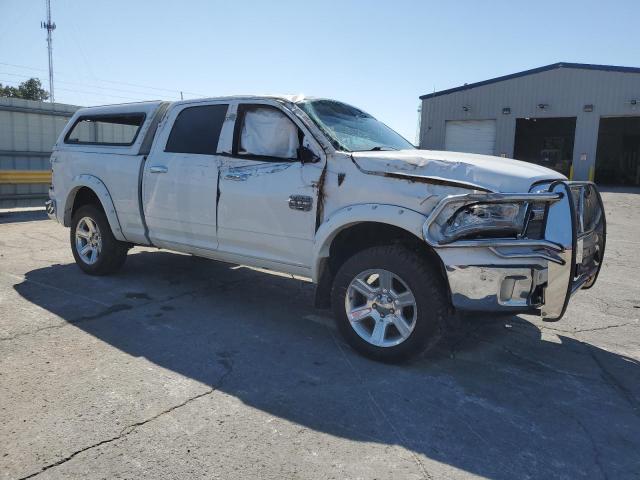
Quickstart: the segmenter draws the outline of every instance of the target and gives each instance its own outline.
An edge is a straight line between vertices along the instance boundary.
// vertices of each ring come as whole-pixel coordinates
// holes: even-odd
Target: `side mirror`
[[[320,159],[312,150],[305,146],[300,146],[297,150],[298,159],[304,164],[307,163],[317,163]]]

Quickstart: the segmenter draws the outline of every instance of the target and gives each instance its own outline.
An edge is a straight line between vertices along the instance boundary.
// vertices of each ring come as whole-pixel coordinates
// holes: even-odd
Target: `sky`
[[[412,141],[416,141],[419,95],[562,61],[640,67],[640,0],[433,1],[381,0],[215,1],[51,0],[53,20],[57,26],[54,35],[55,101],[79,105],[96,105],[154,99],[190,98],[236,94],[285,93],[334,98],[355,105],[378,118]],[[35,75],[48,88],[46,33],[39,25],[45,18],[45,0],[0,0],[0,83],[14,85]]]

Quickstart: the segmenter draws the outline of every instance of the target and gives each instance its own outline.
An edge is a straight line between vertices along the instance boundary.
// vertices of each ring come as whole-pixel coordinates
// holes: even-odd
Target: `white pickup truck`
[[[550,169],[511,159],[460,153],[419,150],[387,126],[357,108],[334,100],[280,96],[236,96],[168,103],[159,101],[87,108],[77,111],[61,134],[51,155],[52,183],[47,209],[50,216],[70,229],[70,242],[77,265],[88,274],[101,275],[119,270],[133,245],[155,246],[227,262],[255,266],[310,278],[316,285],[316,305],[332,308],[340,331],[355,349],[373,358],[390,361],[405,359],[427,349],[441,336],[455,310],[519,312],[537,313],[549,321],[561,318],[574,291],[594,285],[603,260],[606,231],[602,201],[594,183],[570,181]]]

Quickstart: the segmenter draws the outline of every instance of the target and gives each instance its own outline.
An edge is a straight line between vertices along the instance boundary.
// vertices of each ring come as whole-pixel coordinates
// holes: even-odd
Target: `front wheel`
[[[390,362],[407,360],[435,345],[443,332],[448,306],[441,276],[424,257],[401,245],[371,247],[356,254],[345,262],[336,274],[332,290],[332,306],[339,330],[354,349],[373,359]]]
[[[86,273],[93,275],[104,275],[112,273],[121,268],[125,261],[129,244],[119,241],[114,237],[107,219],[102,209],[94,205],[85,205],[78,209],[73,216],[70,234],[70,241],[73,254],[77,265]]]

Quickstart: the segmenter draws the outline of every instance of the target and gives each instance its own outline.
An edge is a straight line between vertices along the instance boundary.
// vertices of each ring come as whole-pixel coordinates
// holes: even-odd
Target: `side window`
[[[128,146],[133,144],[144,121],[145,117],[145,113],[135,113],[133,114],[95,115],[94,116],[88,115],[79,117],[66,135],[64,141],[67,144],[84,144],[122,146]]]
[[[240,156],[253,156],[292,160],[297,159],[299,147],[301,143],[301,132],[295,124],[284,113],[273,107],[264,106],[241,106],[241,113],[238,117],[240,124],[236,126],[236,154]]]
[[[228,107],[225,103],[218,105],[212,105],[189,107],[181,111],[177,116],[171,131],[165,148],[166,152],[201,154],[215,154]]]

